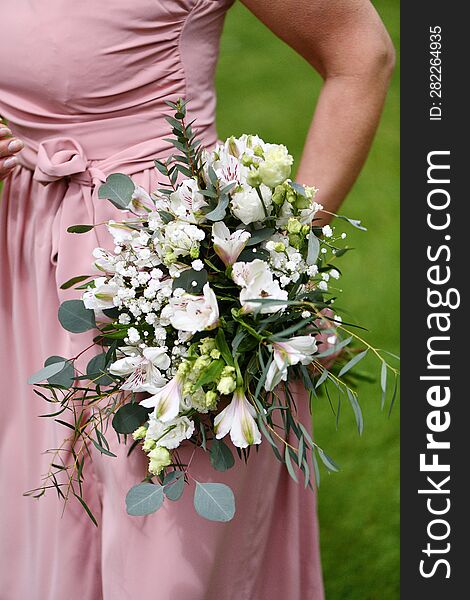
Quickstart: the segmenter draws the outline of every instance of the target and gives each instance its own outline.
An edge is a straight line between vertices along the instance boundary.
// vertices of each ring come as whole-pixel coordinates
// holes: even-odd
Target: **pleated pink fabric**
[[[213,78],[224,15],[232,0],[79,0],[2,0],[0,47],[0,110],[15,134],[26,143],[20,165],[5,182],[1,204],[0,241],[1,369],[0,600],[128,600],[142,597],[151,600],[323,600],[314,493],[292,482],[265,442],[245,467],[243,463],[223,474],[213,472],[204,453],[195,457],[192,473],[198,480],[226,482],[234,489],[238,512],[230,524],[210,523],[194,513],[191,488],[178,503],[167,502],[161,510],[145,519],[126,516],[123,498],[130,487],[142,479],[146,464],[140,451],[126,458],[126,448],[113,441],[114,459],[95,454],[86,471],[85,495],[101,526],[95,529],[77,502],[70,502],[65,512],[53,491],[36,501],[21,494],[39,484],[41,474],[47,473],[50,457],[42,452],[60,444],[65,430],[51,420],[37,417],[51,409],[25,382],[49,355],[74,356],[91,340],[88,333],[71,337],[56,321],[59,303],[77,293],[58,289],[70,276],[89,272],[91,250],[98,245],[109,245],[105,228],[81,236],[65,233],[70,224],[100,223],[117,215],[110,203],[97,198],[97,188],[110,172],[125,172],[149,190],[157,185],[152,159],[166,157],[169,151],[165,101],[186,97],[204,143],[210,147],[216,140]],[[302,420],[311,423],[305,393],[299,384],[295,391]]]

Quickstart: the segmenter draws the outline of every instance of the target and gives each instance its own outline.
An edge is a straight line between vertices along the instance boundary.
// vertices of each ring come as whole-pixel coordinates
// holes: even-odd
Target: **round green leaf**
[[[211,448],[210,453],[210,457],[211,463],[214,468],[219,471],[225,471],[233,467],[235,462],[233,455],[229,447],[221,440],[214,439]]]
[[[166,475],[163,482],[164,494],[169,500],[176,501],[182,496],[184,489],[184,476],[182,471],[172,471]]]
[[[120,173],[115,173],[106,178],[106,182],[100,186],[98,193],[99,198],[107,199],[119,209],[126,209],[130,203],[135,189],[135,185],[131,178],[124,174]]]
[[[40,383],[57,374],[64,368],[66,364],[64,360],[48,365],[32,375],[28,378],[27,382],[32,385]]]
[[[48,383],[52,385],[59,385],[67,389],[71,387],[74,381],[75,377],[75,372],[73,362],[59,356],[50,356],[45,362],[45,367],[62,362],[64,363],[63,369],[56,374],[52,376],[47,379]]]
[[[174,279],[172,287],[173,289],[182,288],[187,292],[193,294],[201,294],[204,286],[208,280],[208,272],[204,269],[198,271],[190,268],[181,272],[180,276]]]
[[[87,375],[95,384],[103,386],[111,385],[114,381],[110,376],[106,374],[107,361],[106,358],[107,354],[106,352],[93,357],[88,363],[86,371]]]
[[[148,410],[136,403],[129,403],[120,407],[114,416],[112,422],[113,427],[117,433],[126,434],[131,434],[148,419]]]
[[[164,497],[163,494],[163,488],[160,484],[142,483],[131,488],[126,496],[126,509],[128,514],[132,516],[144,516],[155,512],[162,506]]]
[[[95,316],[93,311],[89,309],[86,309],[82,300],[67,300],[60,305],[58,313],[58,318],[63,328],[73,333],[79,333],[87,331],[96,327]]]
[[[232,491],[227,485],[218,483],[204,483],[196,482],[196,488],[194,498],[194,505],[195,509],[199,515],[211,521],[226,522],[231,520],[235,513],[235,499]]]

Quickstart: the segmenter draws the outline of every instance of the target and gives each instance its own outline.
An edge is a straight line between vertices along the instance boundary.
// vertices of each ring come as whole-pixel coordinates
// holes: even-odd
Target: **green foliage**
[[[58,318],[63,328],[72,333],[81,333],[95,328],[96,326],[94,311],[85,308],[85,306],[82,300],[67,300],[60,305],[58,313]]]
[[[219,483],[204,483],[196,482],[196,486],[194,498],[194,507],[199,515],[209,520],[221,522],[226,522],[231,520],[235,513],[235,499],[232,491],[227,485]]]
[[[115,206],[119,209],[127,209],[131,201],[135,188],[135,186],[131,178],[126,175],[119,173],[115,173],[108,176],[105,183],[101,185],[98,191],[98,198],[107,199]]]

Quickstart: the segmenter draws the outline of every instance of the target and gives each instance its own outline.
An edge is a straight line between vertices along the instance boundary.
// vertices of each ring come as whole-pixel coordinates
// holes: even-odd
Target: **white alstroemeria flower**
[[[107,222],[106,226],[109,232],[112,236],[115,244],[123,244],[131,241],[138,235],[137,231],[127,226],[122,222],[116,222],[112,220]]]
[[[291,168],[293,161],[293,157],[289,154],[287,149],[284,145],[270,144],[266,144],[264,151],[264,161],[259,164],[259,174],[264,184],[271,188],[273,188],[282,183],[290,176]]]
[[[250,445],[261,443],[261,435],[254,418],[256,414],[254,407],[247,399],[242,388],[237,388],[229,405],[216,416],[214,422],[214,429],[217,439],[223,438],[226,434],[230,432],[230,436],[234,445],[241,448],[245,448]]]
[[[87,309],[100,310],[112,308],[115,306],[114,299],[118,292],[118,285],[112,281],[108,281],[105,277],[100,277],[95,279],[94,280],[94,287],[87,288],[82,297],[83,303]]]
[[[170,204],[170,211],[176,215],[181,220],[191,223],[196,224],[204,220],[204,216],[201,212],[202,208],[207,205],[203,195],[199,191],[197,183],[195,179],[186,179],[178,187],[176,191],[169,196]]]
[[[232,196],[231,209],[234,216],[246,225],[255,222],[262,222],[271,214],[272,208],[272,192],[268,187],[262,184],[260,190],[263,201],[261,201],[256,189],[250,186],[244,187],[240,190],[235,192]]]
[[[272,391],[281,381],[286,381],[289,366],[299,364],[306,365],[311,363],[317,350],[316,342],[313,336],[308,335],[306,336],[299,336],[290,338],[287,342],[276,342],[272,343],[273,359],[268,371],[264,388],[268,391]]]
[[[154,409],[153,417],[165,423],[177,417],[180,409],[180,404],[183,400],[183,379],[181,375],[177,374],[165,386],[160,389],[153,395],[140,402],[142,406]]]
[[[185,416],[178,417],[164,422],[156,417],[155,413],[150,414],[148,429],[146,435],[146,440],[150,439],[155,441],[158,447],[164,447],[170,450],[178,447],[184,439],[189,439],[193,434],[195,429],[194,422]]]
[[[116,267],[116,258],[113,254],[102,248],[98,247],[93,250],[93,257],[96,259],[94,263],[95,267],[99,270],[106,273],[115,273]]]
[[[272,299],[287,300],[288,294],[286,290],[282,290],[278,281],[274,279],[273,274],[265,262],[258,259],[248,263],[240,262],[233,265],[232,277],[236,284],[242,287],[240,294],[240,301],[245,312],[251,312],[258,310],[262,313],[269,313],[278,311],[285,307],[285,304],[248,302],[251,299]]]
[[[131,356],[126,356],[114,362],[109,368],[110,373],[122,377],[129,375],[125,382],[120,389],[138,392],[146,392],[154,394],[165,385],[166,380],[161,374],[160,369],[165,370],[169,368],[171,362],[165,347],[158,347],[156,348],[145,348],[141,355]]]
[[[141,186],[136,185],[134,191],[132,195],[130,204],[129,209],[136,213],[140,215],[147,215],[152,209],[154,205],[150,196]]]
[[[184,293],[176,297],[171,298],[169,302],[169,307],[165,312],[169,319],[172,326],[178,330],[194,333],[216,327],[219,320],[219,310],[215,294],[207,282],[203,288],[203,296],[192,295],[188,293]]]
[[[212,230],[212,236],[214,243],[214,249],[217,255],[219,256],[226,266],[230,266],[234,264],[245,247],[251,235],[250,233],[244,230],[236,230],[231,234],[227,226],[221,221],[214,223]]]

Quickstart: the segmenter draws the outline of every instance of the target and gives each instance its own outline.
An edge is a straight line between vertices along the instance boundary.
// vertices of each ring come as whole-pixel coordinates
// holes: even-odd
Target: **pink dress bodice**
[[[2,0],[1,14],[2,32],[0,40],[0,115],[6,118],[17,136],[34,148],[44,139],[64,135],[78,141],[91,161],[104,159],[130,147],[146,144],[149,155],[161,151],[162,137],[169,131],[162,115],[169,111],[165,101],[183,97],[190,100],[189,108],[206,143],[210,144],[216,141],[214,118],[215,112],[214,74],[224,15],[233,0],[84,0],[74,2],[68,0]]]

